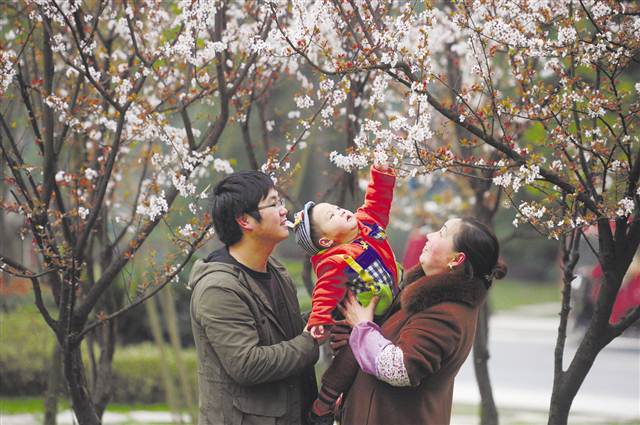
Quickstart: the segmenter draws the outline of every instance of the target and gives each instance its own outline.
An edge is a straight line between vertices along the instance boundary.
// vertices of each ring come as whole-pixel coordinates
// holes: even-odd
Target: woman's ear
[[[466,255],[462,252],[457,252],[454,257],[450,264],[455,267],[462,265],[466,260]]]
[[[334,243],[334,241],[325,237],[321,237],[318,242],[321,247],[323,248],[327,248],[331,247]]]

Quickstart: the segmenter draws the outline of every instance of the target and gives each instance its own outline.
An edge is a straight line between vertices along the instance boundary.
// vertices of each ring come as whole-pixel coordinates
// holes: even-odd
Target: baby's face
[[[313,210],[313,223],[320,236],[331,240],[337,243],[349,242],[357,231],[357,222],[354,213],[329,203],[318,203]]]

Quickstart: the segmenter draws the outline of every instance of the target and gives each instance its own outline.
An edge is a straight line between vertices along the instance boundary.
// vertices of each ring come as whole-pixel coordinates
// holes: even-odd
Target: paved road
[[[501,407],[548,411],[553,378],[554,351],[559,320],[557,316],[515,315],[502,314],[493,317],[490,323],[490,374],[497,404]],[[572,405],[571,423],[581,423],[584,418],[599,416],[604,423],[608,420],[640,420],[640,338],[619,337],[600,353]],[[454,400],[462,403],[476,403],[479,398],[470,356],[457,377]],[[564,361],[566,368],[577,348],[577,340],[570,339],[567,344]]]

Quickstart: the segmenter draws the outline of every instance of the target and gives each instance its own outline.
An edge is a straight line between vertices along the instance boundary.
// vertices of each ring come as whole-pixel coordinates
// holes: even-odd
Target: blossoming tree
[[[348,170],[365,166],[375,158],[391,161],[403,176],[425,175],[436,170],[480,176],[500,188],[516,210],[514,224],[529,223],[548,236],[566,241],[567,257],[550,423],[566,423],[572,401],[599,351],[640,316],[637,308],[615,325],[607,322],[624,274],[640,242],[639,201],[638,84],[632,76],[637,72],[640,23],[638,6],[633,2],[582,0],[503,1],[462,0],[454,3],[339,0],[246,2],[201,1],[116,3],[37,0],[3,4],[0,74],[2,155],[9,169],[10,198],[2,199],[2,208],[22,216],[41,263],[32,267],[2,255],[3,270],[31,279],[39,310],[60,341],[74,409],[80,423],[97,423],[109,397],[89,392],[78,345],[89,332],[101,332],[109,342],[109,320],[155,293],[175,276],[209,233],[209,220],[196,202],[206,192],[208,169],[226,173],[231,165],[214,151],[227,127],[238,124],[251,167],[258,167],[249,121],[257,109],[267,155],[263,169],[286,177],[312,126],[325,130],[341,118],[354,122],[351,148],[330,154],[333,163]],[[588,332],[566,371],[562,364],[574,253],[585,225],[599,227],[597,252],[606,278]],[[101,312],[96,307],[101,297],[141,251],[144,242],[182,210],[194,220],[172,231],[177,253],[167,257],[152,282],[139,285],[134,302],[118,311]],[[268,94],[283,75],[296,85],[295,109],[287,114],[292,132],[283,139],[287,154],[278,153],[267,136],[273,125]],[[464,151],[432,143],[442,117],[468,132],[459,138]],[[57,316],[47,309],[40,294],[43,280],[51,286],[57,304]],[[543,195],[544,202],[515,202],[515,195],[525,187]],[[459,78],[445,70],[450,50],[460,59]],[[108,361],[114,350],[104,347]]]
[[[24,221],[22,237],[32,241],[36,262],[23,263],[0,252],[3,271],[31,280],[37,307],[62,346],[64,372],[76,416],[81,424],[98,424],[111,395],[110,367],[114,349],[113,319],[143,302],[176,277],[198,247],[210,236],[210,217],[202,205],[211,179],[233,170],[229,161],[216,155],[216,148],[227,126],[240,126],[254,168],[259,164],[247,124],[252,104],[262,114],[265,131],[272,130],[273,124],[262,106],[279,75],[295,71],[296,63],[285,57],[276,60],[260,54],[273,24],[271,9],[258,3],[241,4],[205,1],[80,2],[70,1],[27,0],[2,4],[0,55],[0,134],[2,158],[7,167],[3,183],[10,188],[1,201],[3,211],[21,216]],[[125,278],[133,262],[150,267],[149,278],[129,290],[136,295],[118,309],[106,310],[100,305],[106,291]],[[80,343],[92,332],[102,344],[91,390],[81,355]],[[156,260],[152,249],[140,250],[153,235],[173,241],[174,251]],[[44,284],[51,288],[56,308],[48,308],[42,295]]]
[[[281,42],[271,48],[275,55],[289,54],[310,65],[322,80],[318,90],[306,90],[311,104],[316,95],[331,91],[336,102],[324,111],[320,125],[329,126],[333,118],[347,113],[337,106],[357,77],[371,82],[357,102],[366,110],[352,150],[332,153],[334,164],[348,169],[359,168],[376,158],[390,159],[401,172],[410,176],[440,170],[457,173],[481,170],[493,172],[492,184],[499,186],[515,210],[514,226],[527,223],[551,238],[562,239],[568,253],[563,264],[565,278],[549,423],[566,423],[571,403],[600,350],[640,317],[638,306],[617,324],[607,322],[622,281],[640,241],[640,148],[638,126],[640,84],[637,80],[640,39],[640,10],[636,2],[597,0],[494,1],[462,0],[453,4],[350,0],[338,1],[292,2],[286,12],[272,1]],[[562,361],[576,248],[588,225],[598,226],[598,246],[592,246],[604,271],[604,284],[587,332],[570,364],[565,368]],[[432,144],[434,113],[456,123],[472,136],[463,142],[473,155],[459,155],[453,148]],[[450,81],[440,61],[447,49],[459,54],[463,74],[459,81]],[[524,188],[537,193],[542,201],[516,201],[515,195]],[[283,53],[281,43],[289,45]]]

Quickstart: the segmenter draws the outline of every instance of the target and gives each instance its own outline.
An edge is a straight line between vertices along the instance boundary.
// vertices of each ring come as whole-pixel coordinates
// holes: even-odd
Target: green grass
[[[0,414],[6,414],[8,415],[28,413],[33,414],[44,414],[44,399],[39,397],[0,397]],[[107,411],[118,413],[125,413],[135,411],[141,411],[168,412],[170,410],[167,404],[148,404],[136,403],[132,404],[114,403],[110,403],[107,408]],[[70,402],[64,398],[59,398],[58,412],[70,409]]]
[[[560,289],[558,285],[554,283],[533,283],[511,280],[499,280],[494,282],[489,294],[491,306],[494,311],[499,311],[510,310],[525,305],[557,302],[555,303],[560,303],[561,297]]]
[[[33,413],[44,413],[44,402],[43,398],[35,397],[0,397],[0,414],[10,414]],[[59,406],[59,410],[64,410],[69,408],[69,403],[61,400]]]
[[[133,403],[135,404],[110,403],[107,408],[107,411],[119,413],[125,413],[133,411],[141,411],[166,412],[170,411],[169,406],[165,403],[151,404]]]

